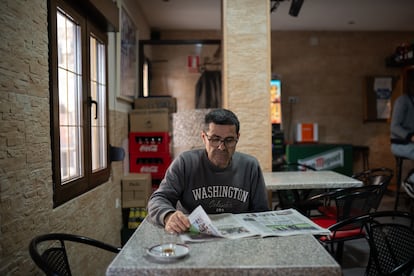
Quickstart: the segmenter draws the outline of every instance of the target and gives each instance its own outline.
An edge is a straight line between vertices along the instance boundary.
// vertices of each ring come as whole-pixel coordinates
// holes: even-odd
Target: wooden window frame
[[[57,207],[83,194],[108,181],[110,174],[109,148],[108,101],[108,43],[106,31],[99,22],[90,17],[87,9],[75,1],[55,0],[48,0],[49,26],[49,61],[50,83],[50,102],[52,163],[53,177],[53,208]],[[62,185],[61,178],[59,115],[58,64],[57,33],[57,16],[58,8],[69,14],[78,22],[81,28],[82,84],[82,107],[84,131],[83,132],[83,157],[84,171],[83,176]],[[106,167],[96,172],[92,172],[91,135],[91,107],[87,100],[90,95],[90,66],[89,66],[90,54],[89,43],[92,32],[95,38],[105,45],[105,67],[106,89],[105,93],[106,99],[106,146]]]

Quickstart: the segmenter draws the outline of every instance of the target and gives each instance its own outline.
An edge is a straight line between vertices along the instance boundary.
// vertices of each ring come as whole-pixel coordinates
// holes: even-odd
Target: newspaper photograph
[[[271,211],[267,212],[238,214],[234,215],[242,221],[242,224],[246,225],[249,229],[253,229],[263,237],[270,236],[286,236],[303,234],[324,235],[330,235],[330,230],[323,228],[311,221],[311,220],[294,209],[287,209],[285,210]]]

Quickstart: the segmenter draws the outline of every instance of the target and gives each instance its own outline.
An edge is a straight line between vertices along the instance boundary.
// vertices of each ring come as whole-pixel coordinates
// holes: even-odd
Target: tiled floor
[[[364,240],[357,240],[351,241],[345,243],[342,267],[344,276],[355,276],[364,275],[365,268],[368,261],[369,252],[368,243]],[[395,193],[391,192],[385,194],[382,200],[379,210],[393,210],[395,201]],[[404,211],[408,211],[410,207],[410,204],[413,204],[412,199],[407,196],[403,191],[400,195],[400,202],[398,210]]]

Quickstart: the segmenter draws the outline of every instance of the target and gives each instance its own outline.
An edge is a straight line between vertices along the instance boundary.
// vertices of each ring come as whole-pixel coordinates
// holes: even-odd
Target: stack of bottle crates
[[[134,198],[135,202],[130,201],[127,205],[123,206],[123,218],[124,226],[121,232],[121,243],[124,245],[135,230],[145,218],[147,214],[146,206],[149,198],[153,191],[157,189],[167,170],[172,160],[171,142],[172,124],[172,113],[176,112],[177,108],[176,98],[165,96],[159,96],[155,97],[147,97],[134,99],[134,109],[129,112],[129,169],[130,175],[140,176],[144,179],[144,175],[150,176],[150,190],[134,190]],[[138,201],[144,197],[145,201]]]
[[[164,176],[167,169],[171,162],[170,145],[170,139],[169,132],[129,132],[129,144],[130,166],[130,172],[137,173],[150,173],[153,180],[160,181]]]
[[[152,192],[158,188],[159,184],[163,178],[167,169],[171,162],[170,145],[170,137],[169,132],[129,132],[129,158],[130,168],[129,170],[131,175],[146,175],[150,176],[151,188],[152,190],[149,191],[148,198]],[[146,216],[146,206],[147,202],[138,204],[138,200],[136,204],[129,204],[123,211],[123,220],[125,226],[121,233],[121,238],[122,244],[125,244],[128,239]],[[142,195],[144,194],[141,190]]]

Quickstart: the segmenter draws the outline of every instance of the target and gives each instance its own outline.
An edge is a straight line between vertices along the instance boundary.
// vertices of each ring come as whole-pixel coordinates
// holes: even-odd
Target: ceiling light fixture
[[[280,3],[281,2],[285,0],[270,0],[271,2],[271,8],[270,12],[273,13],[278,7]]]
[[[292,2],[289,11],[289,15],[296,17],[297,17],[303,4],[304,0],[291,0]],[[270,0],[271,2],[271,9],[270,11],[271,13],[275,11],[278,7],[281,1],[282,2],[286,0]]]
[[[290,7],[289,14],[292,16],[297,17],[299,13],[301,8],[304,1],[305,0],[292,0],[291,6]]]

